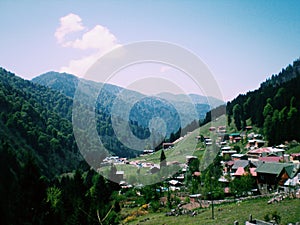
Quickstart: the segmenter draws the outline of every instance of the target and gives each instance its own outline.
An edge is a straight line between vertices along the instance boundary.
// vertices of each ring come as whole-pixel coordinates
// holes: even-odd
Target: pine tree
[[[166,163],[167,165],[166,161],[166,157],[164,151],[164,150],[161,151],[160,160],[160,168],[165,167],[166,167]]]

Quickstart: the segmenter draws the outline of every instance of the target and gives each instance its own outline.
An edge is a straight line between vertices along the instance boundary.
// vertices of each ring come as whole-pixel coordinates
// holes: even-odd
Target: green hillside
[[[71,120],[71,116],[72,100],[64,95],[42,86],[34,84],[29,81],[26,81],[10,73],[3,69],[0,69],[0,125],[1,141],[14,149],[18,160],[23,163],[25,155],[31,154],[36,160],[44,175],[51,177],[64,172],[71,171],[78,167],[83,160],[77,148],[73,134]]]
[[[242,94],[227,104],[228,123],[234,123],[237,130],[244,130],[247,125],[253,125],[259,127],[266,138],[269,142],[269,145],[276,145],[288,141],[296,140],[299,141],[300,131],[298,128],[300,124],[300,88],[300,58],[281,71],[278,75],[274,75],[264,83],[262,83],[259,89]]]

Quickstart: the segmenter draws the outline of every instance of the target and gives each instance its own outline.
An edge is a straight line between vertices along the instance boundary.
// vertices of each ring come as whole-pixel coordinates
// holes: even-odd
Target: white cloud
[[[60,18],[60,25],[57,29],[54,35],[58,42],[58,43],[62,43],[63,42],[66,35],[72,33],[80,31],[84,29],[84,27],[82,24],[82,20],[78,15],[70,13],[70,14]]]
[[[106,50],[111,49],[117,44],[117,40],[116,38],[107,28],[100,25],[96,25],[93,29],[83,34],[82,38],[81,39],[77,39],[74,41],[70,41],[68,42],[63,46],[76,48],[84,50],[87,49],[98,49],[104,51],[108,51]]]
[[[96,51],[88,55],[78,59],[74,59],[70,60],[68,65],[61,67],[60,71],[74,74],[78,76],[83,76],[89,67],[98,59],[105,53],[111,50],[116,47],[121,46],[117,41],[117,39],[114,34],[112,34],[108,28],[98,24],[93,28],[83,33],[81,37],[74,40],[70,40],[66,41],[64,38],[67,34],[72,33],[82,30],[86,28],[82,25],[82,19],[78,15],[70,14],[60,19],[60,27],[56,30],[55,35],[57,39],[59,44],[63,47],[67,47],[72,48],[83,50],[93,49]]]

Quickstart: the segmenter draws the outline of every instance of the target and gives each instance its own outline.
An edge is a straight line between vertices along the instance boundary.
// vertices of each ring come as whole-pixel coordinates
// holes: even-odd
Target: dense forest
[[[239,130],[243,130],[248,125],[254,125],[262,129],[265,138],[269,141],[269,145],[279,144],[285,141],[298,140],[299,142],[300,132],[298,128],[300,124],[300,88],[300,59],[296,60],[292,65],[287,66],[287,68],[282,70],[278,75],[274,75],[261,84],[260,88],[254,91],[251,91],[245,94],[242,94],[227,104],[228,123],[234,123],[238,131]]]
[[[99,110],[100,114],[106,113],[109,118],[112,106],[115,100],[119,100],[118,95],[122,96],[122,102],[120,99],[120,104],[123,108],[119,110],[121,112],[135,100],[140,100],[132,107],[130,107],[130,121],[137,124],[141,127],[147,128],[149,120],[154,117],[158,117],[163,119],[167,126],[167,138],[173,133],[177,132],[179,128],[183,128],[187,126],[194,120],[203,120],[206,113],[211,109],[223,104],[225,103],[218,99],[211,97],[207,97],[194,94],[186,95],[180,94],[162,93],[155,96],[146,96],[135,91],[129,90],[110,84],[105,84],[78,78],[71,74],[52,72],[48,72],[32,79],[32,82],[46,86],[58,91],[72,98],[73,98],[76,93],[76,89],[78,85],[84,83],[91,92],[100,90],[98,102],[97,110]],[[149,135],[146,131],[146,136]]]
[[[73,100],[62,93],[32,82],[24,80],[5,70],[0,68],[0,157],[1,174],[0,179],[0,195],[1,199],[0,210],[0,224],[7,224],[117,224],[119,219],[118,214],[118,200],[113,194],[119,190],[119,186],[105,179],[94,171],[90,170],[79,151],[75,141],[72,126],[72,108]],[[101,122],[98,126],[99,132],[111,132],[106,120],[101,120],[101,116],[106,119],[109,117],[104,114],[96,114]],[[142,135],[143,130],[132,123],[132,130],[138,130],[137,134]],[[111,146],[118,149],[118,143],[110,141]]]
[[[119,190],[119,186],[105,179],[93,170],[89,170],[85,167],[86,173],[79,169],[74,173],[69,173],[49,179],[41,174],[39,167],[36,163],[36,158],[30,153],[26,153],[21,164],[17,159],[18,150],[6,142],[2,142],[0,146],[1,155],[0,160],[1,173],[0,178],[0,195],[1,199],[0,208],[0,223],[5,225],[8,224],[97,224],[118,224],[119,217],[117,213],[119,209],[119,201],[115,192]]]
[[[70,75],[53,73],[36,78],[33,82],[24,80],[0,67],[0,166],[1,170],[0,181],[0,206],[0,224],[118,224],[121,219],[118,213],[120,209],[120,202],[124,196],[117,194],[120,189],[119,185],[105,179],[89,167],[83,158],[75,141],[72,123],[73,98],[78,84],[78,79]],[[227,112],[228,124],[234,124],[237,130],[244,130],[248,124],[260,128],[271,146],[285,141],[298,140],[300,136],[300,130],[296,128],[300,123],[300,58],[278,74],[273,76],[262,83],[259,89],[240,95],[235,99],[208,112],[210,107],[204,104],[197,104],[198,116],[206,114],[206,118],[200,122],[204,124]],[[132,108],[129,124],[131,131],[142,140],[150,136],[150,129],[147,125],[153,116],[164,118],[172,131],[163,141],[172,142],[181,135],[193,130],[199,126],[199,120],[187,121],[183,129],[178,121],[183,116],[176,112],[177,103],[185,108],[183,115],[189,112],[183,100],[169,105],[158,98],[150,99],[145,98]],[[94,112],[82,102],[77,102],[83,113],[95,113],[97,124],[97,131],[106,148],[113,154],[126,157],[134,157],[140,153],[126,146],[117,138],[112,125],[111,112],[112,102],[121,89],[112,85],[107,85],[97,100],[96,108]],[[199,191],[199,180],[204,180],[207,185],[203,187],[204,194],[208,198],[211,184],[215,187],[214,198],[220,198],[224,193],[217,183],[210,184],[212,176],[216,178],[220,177],[219,165],[221,160],[218,156],[211,165],[203,172],[199,178],[191,179],[193,192]],[[153,208],[158,202],[159,197],[156,189],[158,184],[141,189],[144,199],[144,203],[153,202]],[[199,171],[199,160],[191,164],[187,174],[191,177],[195,171]],[[233,183],[231,188],[237,191],[243,190],[240,183]],[[92,143],[86,143],[88,148],[97,150],[97,146],[88,146]],[[118,123],[123,124],[123,117],[119,114]],[[100,88],[92,82],[92,89]],[[136,93],[130,92],[129,97],[135,97]],[[92,155],[92,158],[99,160],[98,155]],[[245,180],[244,183],[252,183],[252,180]],[[87,129],[91,128],[89,124],[85,124]]]
[[[62,76],[63,82],[55,88],[50,88],[34,82],[24,80],[1,68],[0,73],[0,151],[1,159],[0,191],[1,203],[0,207],[1,219],[0,224],[117,224],[120,218],[117,214],[119,201],[115,191],[119,191],[119,186],[107,180],[89,168],[76,144],[72,124],[73,98],[77,80],[68,75]],[[113,130],[110,112],[112,94],[120,90],[116,87],[108,85],[97,100],[95,114],[97,122],[97,131],[106,148],[110,150],[112,154],[116,154],[120,156],[131,157],[138,155],[139,153],[123,145],[117,138]],[[149,127],[145,127],[145,122],[150,120],[155,112],[160,113],[155,116],[166,116],[172,119],[178,119],[168,105],[162,104],[159,99],[151,106],[153,111],[149,110],[145,121],[137,121],[138,108],[143,106],[144,102],[137,104],[132,110],[132,118],[129,122],[131,131],[138,137],[142,139],[150,135]],[[178,123],[174,123],[177,127],[176,131],[169,134],[164,141],[174,141],[182,134],[194,129],[199,125],[197,120],[192,120],[183,130]],[[89,108],[85,108],[84,101],[80,106],[83,113],[91,113]],[[101,162],[101,158],[97,158],[97,162]],[[66,85],[66,82],[73,85]]]
[[[43,174],[49,177],[77,168],[82,160],[83,160],[77,148],[73,134],[71,120],[72,99],[66,97],[62,94],[51,90],[43,86],[37,85],[29,81],[26,81],[10,73],[3,69],[0,69],[0,127],[1,139],[11,146],[15,151],[17,159],[22,161],[24,156],[29,152],[34,156],[37,163]]]

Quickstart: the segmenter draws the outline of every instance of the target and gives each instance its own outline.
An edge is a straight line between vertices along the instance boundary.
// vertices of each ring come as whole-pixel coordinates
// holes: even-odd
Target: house
[[[271,190],[275,190],[278,186],[283,186],[286,181],[290,178],[293,178],[295,174],[294,167],[294,165],[290,163],[283,163],[267,162],[263,162],[257,167],[255,171],[257,174],[257,182],[261,193],[266,193]]]
[[[191,194],[193,195],[189,195],[190,201],[192,203],[199,202],[197,201],[201,198],[201,194]]]
[[[147,149],[143,151],[143,154],[150,154],[154,153],[154,150],[149,150]]]
[[[226,133],[226,126],[219,126],[218,128],[218,132],[221,133]]]
[[[243,167],[237,167],[239,168],[235,171],[234,175],[235,177],[239,177],[247,174],[247,173]]]
[[[170,180],[168,183],[173,186],[180,187],[178,186],[182,186],[182,182],[181,182],[177,180]]]
[[[229,135],[229,139],[231,143],[235,143],[241,140],[241,136],[240,133],[232,133]]]
[[[216,127],[211,127],[210,126],[209,131],[214,132],[212,131],[216,131]]]
[[[193,174],[194,177],[200,177],[201,176],[201,172],[195,171]]]
[[[172,143],[163,143],[163,149],[168,149],[174,147],[174,144]]]
[[[249,158],[244,154],[233,154],[232,156],[231,154],[231,159],[234,161],[240,160],[244,159],[242,160],[246,160]]]
[[[205,138],[205,145],[207,146],[211,146],[212,144],[212,139],[208,138]]]
[[[283,158],[278,156],[276,156],[270,155],[265,157],[261,157],[257,158],[260,160],[258,161],[269,162],[277,162],[277,163],[281,161]]]
[[[234,161],[234,164],[231,169],[234,174],[240,167],[244,169],[249,168],[250,163],[249,162],[248,160],[236,160],[238,161]]]
[[[252,130],[250,129],[254,128],[251,126],[247,126],[245,127],[246,131]]]
[[[237,151],[235,150],[231,150],[231,147],[229,146],[225,146],[221,148],[221,155],[224,159],[228,158],[226,159],[231,159],[231,157],[232,155],[237,153]]]
[[[249,168],[249,171],[246,170],[242,167],[238,167],[238,168],[234,174],[235,177],[238,177],[249,174],[249,172],[251,176],[256,177],[257,177],[257,173],[255,172],[256,168]]]
[[[293,161],[298,161],[299,163],[300,159],[300,153],[292,153],[290,156],[290,160]]]
[[[250,139],[252,140],[248,140],[248,142],[246,146],[246,148],[250,149],[259,148],[263,147],[265,145],[265,141],[257,139]]]
[[[274,148],[270,147],[265,147],[261,148],[249,150],[247,153],[247,156],[250,158],[258,159],[259,157],[263,157],[267,156],[272,153],[276,155],[277,156],[283,156],[285,150],[283,149]]]
[[[298,186],[299,188],[300,184],[300,173],[297,174],[297,175],[292,178],[290,178],[287,180],[286,181],[284,184],[284,188],[286,192],[290,192],[292,190],[296,191],[296,187]]]

